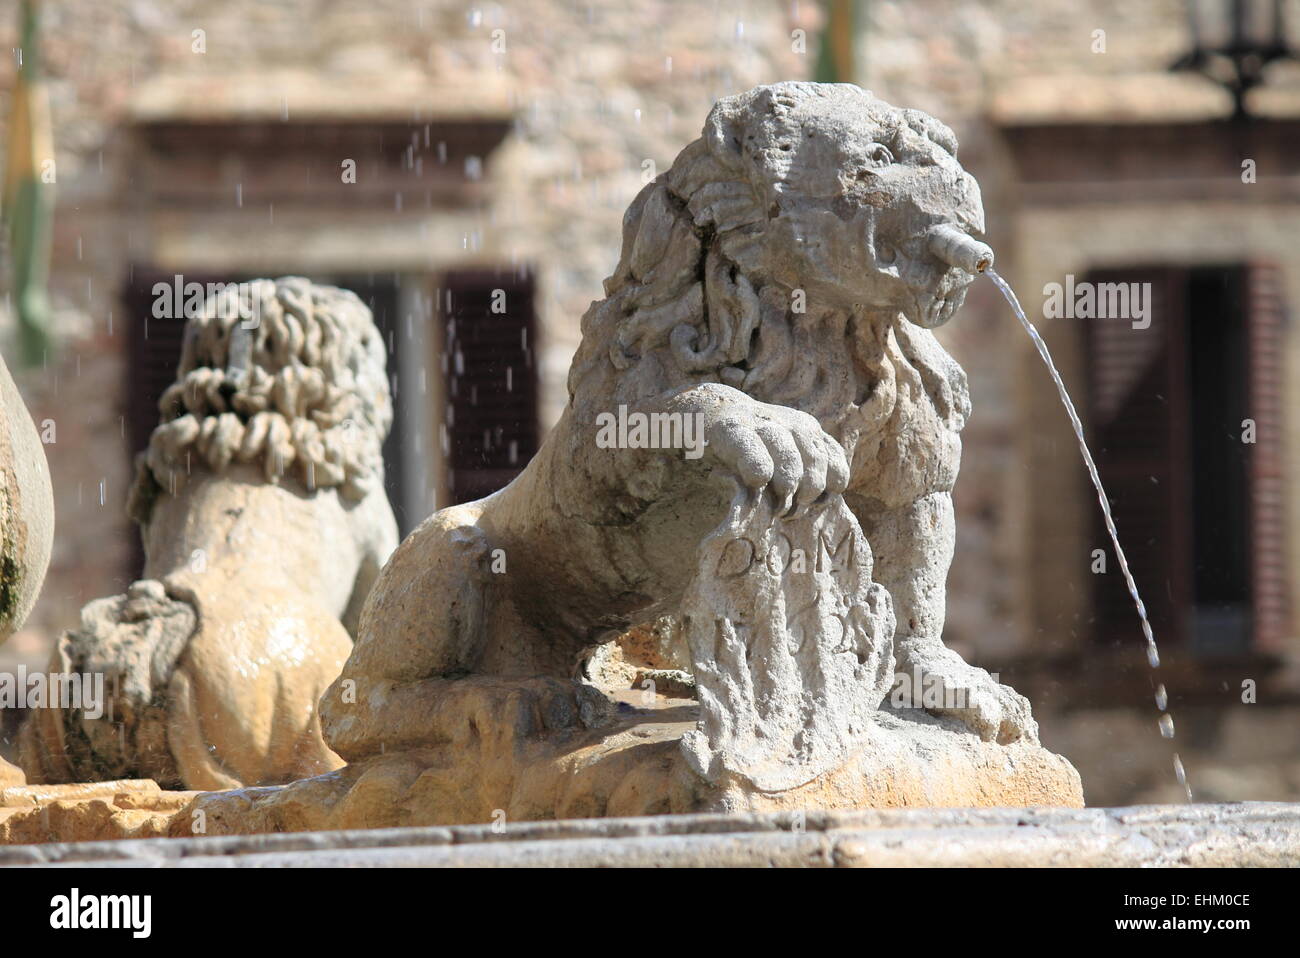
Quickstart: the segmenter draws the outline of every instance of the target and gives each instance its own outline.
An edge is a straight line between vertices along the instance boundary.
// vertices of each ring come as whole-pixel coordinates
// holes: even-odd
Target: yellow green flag
[[[823,31],[814,79],[820,82],[855,82],[855,67],[853,55],[857,8],[857,0],[827,0],[827,21]]]
[[[21,6],[21,46],[17,53],[17,75],[7,127],[8,145],[0,213],[8,230],[11,261],[11,298],[19,320],[23,362],[31,366],[46,361],[48,304],[46,291],[52,235],[55,169],[48,100],[40,70],[37,7],[34,0],[24,0]]]

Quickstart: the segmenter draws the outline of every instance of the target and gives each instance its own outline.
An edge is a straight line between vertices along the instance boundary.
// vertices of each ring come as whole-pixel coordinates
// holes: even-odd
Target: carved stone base
[[[155,781],[145,779],[50,785],[15,785],[0,789],[0,846],[57,842],[78,842],[165,837],[173,827],[173,820],[194,798],[197,793],[161,790]]]
[[[651,708],[634,708],[625,701],[609,725],[520,741],[513,732],[530,721],[524,704],[518,714],[498,713],[498,729],[478,728],[478,755],[466,753],[463,746],[401,751],[356,762],[340,770],[286,785],[202,794],[173,824],[172,835],[185,835],[191,820],[204,821],[207,834],[249,834],[266,832],[462,824],[675,813],[911,807],[1084,806],[1080,778],[1068,761],[1034,744],[1004,745],[982,741],[953,722],[918,713],[878,712],[872,743],[832,772],[789,792],[763,793],[735,779],[710,787],[688,769],[680,747],[681,736],[695,727],[698,709],[692,700],[661,699]]]

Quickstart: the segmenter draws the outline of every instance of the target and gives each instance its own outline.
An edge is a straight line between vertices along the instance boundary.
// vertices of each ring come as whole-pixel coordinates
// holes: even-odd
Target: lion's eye
[[[871,160],[878,166],[884,166],[894,163],[894,157],[888,148],[882,144],[873,144],[870,148],[868,155]]]

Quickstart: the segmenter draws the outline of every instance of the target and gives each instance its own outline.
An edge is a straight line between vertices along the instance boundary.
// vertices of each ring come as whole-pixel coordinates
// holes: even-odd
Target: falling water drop
[[[1166,712],[1160,716],[1158,723],[1162,736],[1167,739],[1172,739],[1175,733],[1173,718]]]
[[[1164,685],[1161,683],[1156,687],[1155,699],[1157,706],[1161,711],[1166,711],[1168,704],[1168,696]]]
[[[1179,755],[1176,752],[1173,757],[1173,762],[1176,776],[1180,784],[1184,788],[1187,801],[1192,802],[1193,796],[1183,764]]]

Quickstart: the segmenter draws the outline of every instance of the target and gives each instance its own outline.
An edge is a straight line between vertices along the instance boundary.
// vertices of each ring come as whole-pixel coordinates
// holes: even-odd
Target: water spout
[[[974,239],[959,229],[949,224],[941,224],[931,230],[927,239],[927,247],[932,254],[949,265],[963,270],[973,275],[985,272],[993,266],[994,256],[992,249],[987,245]]]
[[[1160,667],[1159,652],[1149,617],[1121,545],[1109,502],[1093,457],[1085,439],[1083,425],[1045,342],[1034,325],[1027,317],[1012,289],[994,270],[986,266],[983,270],[1007,301],[1030,338],[1047,369],[1074,431],[1079,449],[1096,494],[1098,504],[1127,588],[1136,608],[1145,640],[1148,665],[1154,670]],[[1174,735],[1173,719],[1167,712],[1168,698],[1164,685],[1160,684],[1156,691],[1156,703],[1160,711],[1159,726],[1163,737],[1172,739]],[[1188,803],[1194,798],[1180,757],[1175,751],[1173,759],[1176,776],[1185,793]]]

